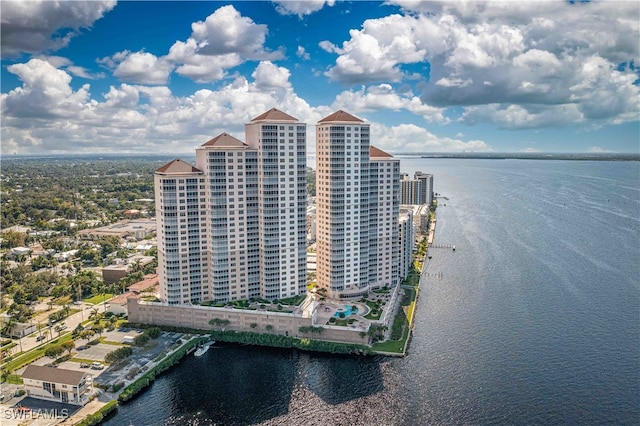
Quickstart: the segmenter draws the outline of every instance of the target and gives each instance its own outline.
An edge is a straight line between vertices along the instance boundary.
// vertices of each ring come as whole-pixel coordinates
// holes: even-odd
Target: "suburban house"
[[[35,365],[31,364],[26,367],[21,377],[23,380],[27,396],[40,399],[76,405],[85,405],[89,400],[93,391],[93,377],[88,373],[79,371]]]

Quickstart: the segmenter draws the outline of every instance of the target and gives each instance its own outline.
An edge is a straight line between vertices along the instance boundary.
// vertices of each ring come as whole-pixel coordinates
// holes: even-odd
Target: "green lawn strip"
[[[306,298],[306,294],[302,294],[302,295],[295,296],[287,298],[280,299],[279,302],[283,305],[295,306],[299,306]]]
[[[124,344],[120,342],[118,342],[110,341],[106,340],[106,337],[102,337],[101,339],[100,337],[100,343],[116,346],[124,346]]]
[[[411,289],[405,289],[405,294],[402,296],[401,305],[403,309],[400,309],[394,320],[391,336],[395,336],[397,338],[377,343],[372,345],[373,351],[396,353],[402,354],[407,340],[409,338],[411,321],[415,310],[416,292]]]
[[[70,333],[67,333],[58,338],[53,340],[47,344],[41,347],[35,348],[30,351],[7,363],[3,368],[9,371],[14,371],[44,356],[44,354],[47,348],[54,345],[57,345],[66,341],[71,341],[72,337]]]
[[[382,352],[395,353],[402,354],[404,346],[404,340],[396,341],[392,341],[387,341],[376,343],[372,345],[372,349],[377,352]]]
[[[23,384],[23,379],[22,381],[21,377],[16,374],[10,374],[6,376],[5,380],[7,384],[15,384],[20,385],[18,384]]]
[[[12,348],[17,346],[18,344],[10,341],[8,344],[4,345],[0,348],[0,350],[4,351]]]
[[[92,359],[87,359],[76,357],[72,357],[74,358],[70,358],[68,361],[79,363],[83,363],[90,364],[96,361]]]
[[[101,294],[97,295],[84,299],[83,300],[84,303],[88,303],[94,305],[102,303],[105,301],[107,301],[115,296],[115,294],[107,293],[105,294]]]
[[[329,325],[342,326],[348,327],[350,325],[355,322],[356,322],[356,319],[352,318],[347,318],[343,319],[336,319],[336,321],[332,323],[333,322],[329,322]]]

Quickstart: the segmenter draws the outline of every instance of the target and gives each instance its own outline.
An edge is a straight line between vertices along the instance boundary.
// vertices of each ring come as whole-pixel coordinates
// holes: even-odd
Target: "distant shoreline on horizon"
[[[587,161],[640,161],[640,153],[521,153],[515,152],[511,153],[489,152],[485,153],[479,152],[447,153],[419,152],[389,152],[398,158],[415,159],[421,158],[428,159],[467,159],[506,160],[510,159],[521,160],[564,160]],[[58,160],[73,160],[77,159],[92,160],[142,159],[156,159],[161,160],[179,157],[188,161],[194,154],[179,154],[157,153],[152,154],[144,153],[74,153],[72,154],[24,154],[4,155],[0,156],[0,161],[45,159]],[[309,153],[306,158],[315,158],[315,153]]]
[[[568,160],[591,161],[640,161],[640,153],[636,154],[632,153],[545,153],[541,152],[537,153],[500,153],[496,152],[488,153],[468,152],[470,153],[394,153],[393,155],[403,158],[454,159],[511,159],[534,160]]]

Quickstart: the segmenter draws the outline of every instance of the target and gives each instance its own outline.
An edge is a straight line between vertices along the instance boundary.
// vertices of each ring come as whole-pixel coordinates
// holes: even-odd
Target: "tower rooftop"
[[[378,148],[374,146],[370,146],[370,158],[393,158],[393,156]]]
[[[159,173],[172,174],[191,173],[202,173],[201,170],[182,160],[178,158],[159,168],[154,172]]]
[[[223,133],[219,135],[203,144],[202,147],[228,148],[242,148],[248,146],[247,144],[236,138],[226,133]]]
[[[254,118],[251,122],[261,121],[265,120],[282,121],[292,121],[296,122],[299,121],[295,118],[275,108],[273,108]]]
[[[328,122],[358,122],[362,123],[364,121],[342,110],[339,110],[320,120],[319,123]]]

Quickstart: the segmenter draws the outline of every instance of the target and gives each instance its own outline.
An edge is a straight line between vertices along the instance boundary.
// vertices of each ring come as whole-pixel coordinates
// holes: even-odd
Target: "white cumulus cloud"
[[[372,140],[376,140],[375,145],[387,151],[394,152],[460,152],[471,151],[478,152],[491,151],[492,149],[487,143],[481,140],[473,140],[465,141],[457,139],[438,137],[424,128],[413,124],[404,124],[389,127],[374,122],[371,127],[372,129]]]
[[[202,83],[216,81],[224,77],[227,70],[250,60],[273,60],[280,59],[284,56],[281,50],[271,51],[264,46],[268,32],[267,26],[255,23],[252,19],[242,16],[232,5],[220,7],[203,21],[193,22],[192,27],[192,35],[185,41],[177,41],[170,49],[166,59],[176,65],[176,73]]]
[[[421,75],[422,104],[443,108],[462,107],[461,118],[469,123],[483,119],[509,128],[572,125],[575,119],[598,121],[601,125],[621,123],[637,119],[640,114],[638,72],[632,67],[620,65],[640,62],[640,23],[637,2],[592,2],[572,4],[565,2],[470,2],[391,0],[386,3],[399,5],[404,13],[366,20],[360,29],[351,29],[350,38],[338,46],[326,41],[320,45],[325,51],[339,55],[325,74],[332,80],[348,85],[398,83]],[[415,72],[417,64],[429,68],[429,75]]]
[[[116,4],[116,0],[102,1],[2,1],[2,7],[0,31],[2,57],[15,56],[21,52],[36,53],[58,50],[68,45],[71,39],[78,34],[81,29],[90,28],[93,23],[114,8]]]
[[[334,5],[335,1],[333,0],[304,0],[300,1],[290,0],[274,0],[273,3],[275,4],[277,12],[283,15],[297,15],[300,19],[305,15],[309,15],[322,9],[326,5],[330,7]]]

